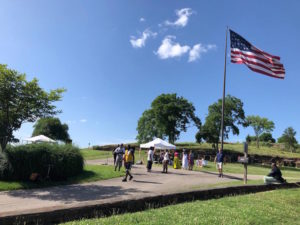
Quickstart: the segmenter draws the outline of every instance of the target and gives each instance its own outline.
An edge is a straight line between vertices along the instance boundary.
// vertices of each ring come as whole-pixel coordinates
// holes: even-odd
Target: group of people
[[[118,145],[118,146],[113,152],[115,169],[115,172],[118,168],[119,172],[122,166],[122,162],[124,161],[124,166],[126,170],[126,172],[125,176],[122,181],[124,182],[128,182],[127,181],[128,176],[130,181],[131,180],[133,179],[131,172],[132,165],[134,164],[135,159],[134,155],[135,151],[135,147],[131,147],[129,144],[126,151],[125,148],[123,144],[120,145]]]
[[[122,181],[126,183],[128,176],[130,181],[134,178],[131,173],[132,164],[133,166],[135,159],[134,155],[135,151],[135,147],[128,146],[126,151],[123,144],[121,144],[113,151],[115,170],[120,170],[124,160],[124,166],[126,170],[126,174]],[[276,163],[271,163],[271,171],[268,175],[264,177],[264,184],[279,183],[284,183],[287,181],[283,179],[280,169],[277,167]],[[193,151],[188,152],[186,149],[183,149],[182,159],[182,169],[189,170],[193,170],[194,162],[195,157]],[[219,175],[219,177],[223,177],[223,166],[225,162],[225,155],[221,148],[219,150],[214,161],[216,165]],[[162,173],[168,173],[168,166],[170,162],[170,158],[169,151],[165,150],[162,154],[162,159],[163,169]],[[147,154],[147,172],[151,172],[152,166],[154,159],[154,147],[150,147],[150,148]],[[175,150],[173,165],[174,169],[179,169],[180,167],[179,153]],[[202,159],[201,164],[207,164],[206,160]]]
[[[159,160],[163,165],[163,169],[162,173],[167,173],[168,171],[168,165],[172,165],[173,163],[173,168],[175,169],[179,169],[181,168],[187,170],[193,170],[195,160],[195,156],[193,152],[193,151],[188,152],[186,149],[183,149],[182,160],[181,159],[182,164],[182,168],[181,166],[179,157],[179,153],[175,150],[173,161],[170,159],[170,155],[168,150],[163,151],[160,155],[160,159]],[[147,154],[147,171],[150,172],[151,170],[154,159],[154,147],[150,147],[150,148]]]
[[[168,165],[170,161],[169,151],[167,150],[166,149],[164,153],[163,151],[162,158],[163,169],[162,173],[168,173]],[[147,154],[147,172],[151,172],[152,166],[154,159],[154,147],[150,147],[150,148]]]

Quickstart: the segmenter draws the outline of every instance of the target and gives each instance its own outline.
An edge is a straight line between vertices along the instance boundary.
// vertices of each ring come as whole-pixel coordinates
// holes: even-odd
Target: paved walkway
[[[200,172],[170,169],[168,174],[163,174],[160,167],[153,167],[152,173],[147,173],[144,165],[135,165],[132,170],[134,178],[131,182],[121,182],[122,178],[118,178],[90,183],[69,185],[37,189],[0,192],[0,217],[7,215],[16,215],[54,210],[59,209],[117,201],[128,199],[133,199],[164,194],[193,190],[202,188],[208,185],[225,182],[228,182],[242,179],[242,175],[227,175],[219,179],[216,173]],[[87,164],[106,164],[107,160],[89,160]],[[261,179],[263,176],[253,176],[249,175],[249,179]],[[108,164],[112,163],[110,158]]]

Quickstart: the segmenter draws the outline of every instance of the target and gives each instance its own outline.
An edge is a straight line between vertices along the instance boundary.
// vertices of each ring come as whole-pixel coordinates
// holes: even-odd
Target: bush
[[[13,172],[10,162],[9,162],[6,154],[1,152],[0,153],[0,179],[3,180],[7,180],[11,177]]]
[[[28,145],[24,145],[11,148],[7,149],[7,156],[12,168],[13,172],[10,179],[19,180],[28,180],[32,173],[37,173],[43,178],[47,177],[49,168],[50,168],[49,176],[51,180],[64,180],[69,177],[74,176],[82,172],[84,163],[82,155],[80,153],[79,149],[71,145],[41,144],[32,144]]]

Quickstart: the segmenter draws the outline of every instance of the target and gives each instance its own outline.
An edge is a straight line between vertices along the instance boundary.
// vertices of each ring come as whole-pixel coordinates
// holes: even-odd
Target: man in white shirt
[[[150,148],[147,155],[148,155],[147,158],[147,172],[150,172],[152,168],[153,160],[154,151],[154,147],[150,147]]]
[[[118,147],[114,152],[114,153],[116,156],[115,167],[115,171],[116,171],[118,167],[119,172],[122,166],[122,162],[124,153],[125,153],[125,149],[122,143],[121,146]]]
[[[168,165],[170,158],[169,160],[169,155],[168,150],[166,150],[164,155],[163,164],[163,172],[161,173],[168,173]]]

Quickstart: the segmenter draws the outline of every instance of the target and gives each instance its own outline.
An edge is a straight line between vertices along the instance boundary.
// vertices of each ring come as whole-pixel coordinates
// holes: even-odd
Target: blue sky
[[[300,34],[300,26],[299,1],[256,1],[139,1],[87,0],[53,1],[10,1],[1,1],[0,16],[0,62],[27,75],[28,80],[37,77],[41,86],[47,90],[63,87],[67,89],[62,101],[56,104],[64,112],[58,116],[63,122],[68,123],[71,137],[76,144],[82,146],[111,143],[129,142],[135,140],[137,121],[143,111],[149,108],[152,100],[161,93],[175,93],[186,98],[194,104],[198,115],[204,123],[208,106],[221,97],[224,61],[225,31],[227,25],[256,46],[269,53],[280,56],[286,69],[286,78],[282,80],[272,78],[252,72],[246,66],[227,63],[227,93],[242,99],[246,114],[267,117],[275,122],[274,138],[278,138],[286,127],[293,126],[297,132],[297,137],[300,141],[300,111],[299,96],[300,72],[298,59]],[[32,132],[32,124],[24,124],[15,135],[21,139],[30,136]],[[231,136],[229,141],[243,141],[247,134],[253,135],[253,130],[241,128],[239,136]],[[182,133],[179,141],[194,141],[195,128],[190,128],[186,133]]]

